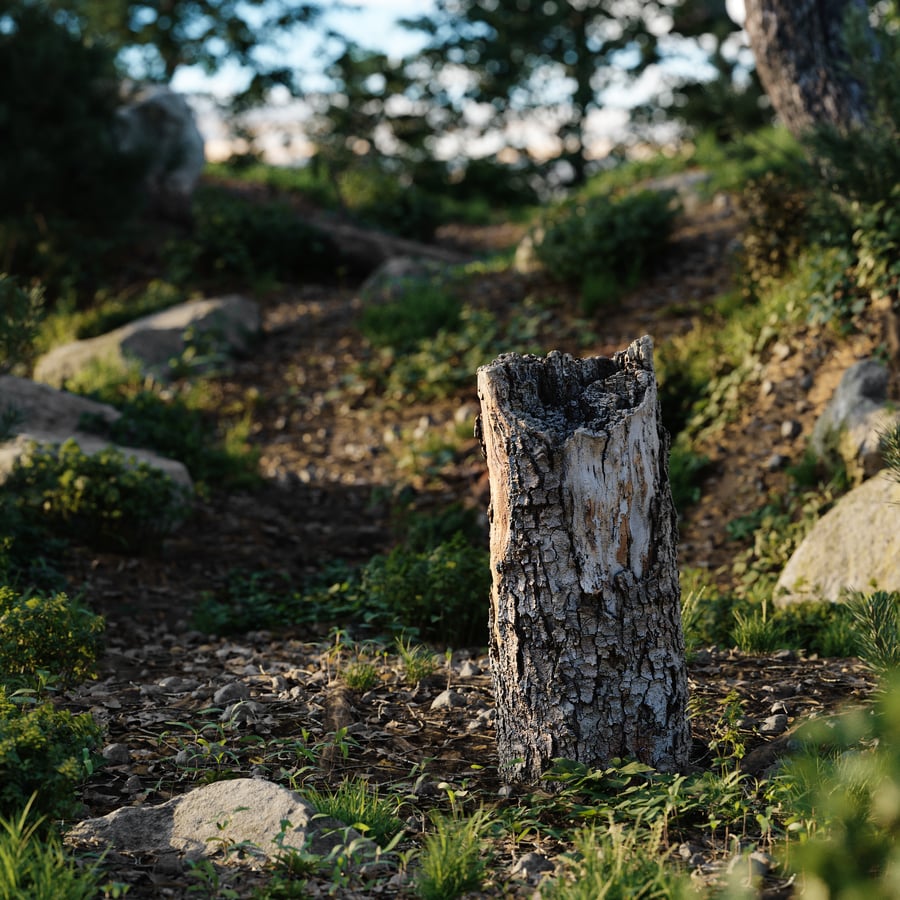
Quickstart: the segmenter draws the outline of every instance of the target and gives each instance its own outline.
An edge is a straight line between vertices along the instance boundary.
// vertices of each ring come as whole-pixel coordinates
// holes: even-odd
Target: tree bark
[[[681,770],[689,760],[690,736],[686,710],[688,696],[676,558],[676,519],[668,481],[668,436],[661,423],[649,336],[610,358],[577,359],[554,351],[545,358],[509,354],[478,370],[482,434],[490,481],[492,595],[490,625],[490,659],[497,701],[497,736],[502,774],[510,781],[536,781],[555,758],[567,758],[600,768],[616,757],[632,757],[665,771]]]
[[[843,37],[846,13],[855,6],[867,16],[866,0],[745,0],[745,26],[753,51],[760,80],[781,120],[796,137],[819,125],[831,125],[844,131],[865,121],[865,100],[863,88],[846,69],[848,58]]]

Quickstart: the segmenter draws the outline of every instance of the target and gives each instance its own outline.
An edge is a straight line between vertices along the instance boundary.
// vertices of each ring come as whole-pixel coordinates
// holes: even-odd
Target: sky
[[[381,51],[398,58],[417,51],[424,46],[424,35],[403,29],[396,22],[402,18],[412,18],[426,14],[433,9],[433,0],[347,0],[357,8],[351,11],[327,10],[323,21],[365,48]],[[185,70],[178,73],[172,83],[173,89],[186,94],[209,93],[223,98],[233,92],[240,83],[241,75],[237,70],[226,68],[211,80],[198,71]],[[229,155],[232,149],[223,126],[208,106],[200,115],[200,126],[207,140],[207,152],[211,159]],[[294,161],[297,154],[304,155],[302,136],[298,135],[288,147],[283,146],[283,140],[273,135],[270,141],[262,141],[271,162],[287,163]],[[313,50],[316,39],[311,33],[307,38],[293,39],[289,47],[283,50],[305,70],[314,69]],[[597,133],[613,135],[623,127],[623,122],[627,117],[622,110],[610,109],[596,111]],[[743,22],[743,0],[725,0],[729,15],[737,22]],[[629,105],[620,98],[614,98],[616,103]],[[268,119],[279,118],[276,110]],[[296,113],[288,113],[287,122],[293,114],[296,125]]]

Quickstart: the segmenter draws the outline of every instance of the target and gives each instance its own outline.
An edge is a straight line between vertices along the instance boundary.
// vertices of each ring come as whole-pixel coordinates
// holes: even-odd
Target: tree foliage
[[[84,35],[100,34],[130,73],[143,80],[167,83],[181,67],[199,66],[207,75],[215,74],[226,65],[239,67],[249,73],[249,81],[239,95],[243,102],[262,100],[272,86],[283,85],[295,90],[299,88],[295,70],[284,62],[286,45],[296,27],[310,24],[318,15],[319,3],[289,0],[123,0],[46,0],[48,6]]]
[[[422,57],[428,92],[434,105],[454,114],[457,122],[473,127],[477,121],[494,129],[536,117],[551,128],[558,141],[558,157],[570,164],[574,183],[584,181],[589,157],[589,116],[600,108],[604,91],[630,78],[657,59],[657,43],[649,25],[663,8],[658,2],[625,2],[614,0],[437,0],[435,14],[405,23],[429,35],[429,45]],[[530,139],[524,131],[517,137],[507,136],[508,145],[525,154]]]

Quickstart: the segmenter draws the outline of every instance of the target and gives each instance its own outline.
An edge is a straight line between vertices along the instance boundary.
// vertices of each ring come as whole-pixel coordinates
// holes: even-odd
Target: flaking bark
[[[478,370],[482,433],[490,480],[492,594],[489,653],[497,700],[497,737],[502,773],[510,781],[535,781],[556,757],[601,767],[616,757],[634,757],[662,770],[680,770],[688,761],[687,687],[676,554],[677,529],[667,472],[668,437],[660,420],[650,338],[644,337],[611,359],[600,357],[578,360],[555,351],[544,358],[509,354]]]

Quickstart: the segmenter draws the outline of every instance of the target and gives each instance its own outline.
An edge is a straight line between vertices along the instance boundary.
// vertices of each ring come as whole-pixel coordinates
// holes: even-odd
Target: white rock
[[[244,778],[217,782],[197,789],[157,806],[130,806],[119,809],[103,817],[81,821],[68,832],[66,839],[71,844],[96,843],[134,854],[163,854],[175,851],[187,858],[195,860],[215,853],[219,847],[246,842],[261,857],[275,856],[279,851],[278,840],[283,833],[285,847],[301,849],[309,842],[308,849],[315,854],[326,855],[333,849],[359,838],[359,834],[333,819],[318,816],[314,808],[294,792],[264,780]],[[236,857],[229,857],[229,861],[240,862]]]
[[[185,335],[189,330],[196,336],[206,335],[216,346],[232,352],[246,352],[250,339],[259,333],[261,326],[259,308],[255,302],[239,294],[191,301],[133,321],[106,334],[56,347],[37,361],[34,371],[35,380],[59,387],[91,363],[100,362],[122,367],[133,361],[139,364],[143,372],[163,379],[169,371],[169,362],[181,356],[187,346]]]
[[[819,520],[791,557],[777,582],[774,598],[777,604],[810,599],[837,601],[845,590],[871,591],[874,584],[879,589],[889,591],[900,590],[900,484],[881,472],[846,495],[824,516]]]

